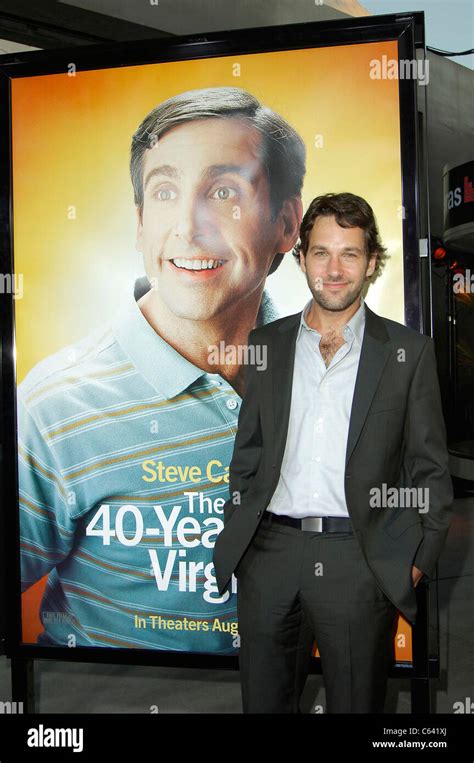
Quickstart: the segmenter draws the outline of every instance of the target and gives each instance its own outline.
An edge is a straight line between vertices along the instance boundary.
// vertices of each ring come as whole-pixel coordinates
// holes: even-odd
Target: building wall
[[[443,169],[446,164],[457,165],[472,159],[474,152],[474,71],[440,56],[428,53],[430,79],[426,89],[429,208],[431,234],[441,238],[443,233]],[[448,325],[446,307],[446,277],[440,277],[440,269],[432,267],[433,320],[439,370],[450,439],[459,439],[459,421],[463,420],[464,430],[467,434],[467,412],[461,401],[455,411],[451,410],[449,402],[454,393],[448,374]],[[461,323],[459,333],[471,335],[474,349],[474,310],[463,309],[458,312]],[[466,378],[461,368],[460,384],[466,388]],[[472,257],[474,271],[474,251]]]

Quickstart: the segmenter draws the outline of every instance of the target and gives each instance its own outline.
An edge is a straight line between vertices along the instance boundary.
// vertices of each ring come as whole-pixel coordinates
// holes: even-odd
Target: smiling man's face
[[[300,252],[300,264],[306,275],[309,288],[316,303],[326,310],[333,312],[342,312],[352,305],[359,298],[367,278],[373,274],[376,266],[376,255],[367,256],[364,231],[359,227],[343,227],[338,224],[334,216],[321,216],[317,217],[309,236],[306,256]]]
[[[157,295],[175,315],[195,320],[207,320],[255,291],[264,282],[276,251],[289,251],[292,245],[286,239],[281,215],[272,221],[268,178],[260,160],[261,135],[237,118],[202,119],[176,126],[164,134],[152,149],[145,151],[143,166],[144,204],[138,223],[137,249],[143,253],[146,273]]]

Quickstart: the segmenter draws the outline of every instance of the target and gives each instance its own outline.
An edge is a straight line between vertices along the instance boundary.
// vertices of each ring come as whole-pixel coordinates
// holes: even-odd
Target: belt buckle
[[[301,519],[301,530],[305,531],[318,532],[323,532],[323,517],[306,517]]]

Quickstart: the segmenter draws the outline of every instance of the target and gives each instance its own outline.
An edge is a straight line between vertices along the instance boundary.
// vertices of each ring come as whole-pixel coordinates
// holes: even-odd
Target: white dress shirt
[[[267,510],[279,514],[297,518],[329,516],[348,517],[345,495],[345,459],[351,409],[365,326],[365,305],[361,296],[360,307],[343,329],[344,343],[335,354],[327,369],[319,348],[321,334],[308,326],[305,317],[312,303],[312,298],[306,305],[303,311],[296,341],[295,359],[289,424],[286,444],[279,481]]]

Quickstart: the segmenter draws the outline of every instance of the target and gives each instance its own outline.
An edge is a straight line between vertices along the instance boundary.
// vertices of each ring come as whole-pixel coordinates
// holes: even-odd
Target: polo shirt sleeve
[[[76,520],[74,519],[75,499],[74,493],[67,491],[64,479],[55,454],[42,433],[40,428],[19,393],[18,400],[18,464],[22,592],[27,589],[65,559],[71,550],[73,543]]]

